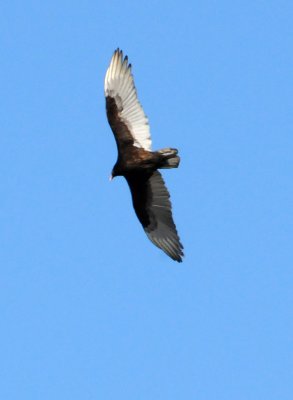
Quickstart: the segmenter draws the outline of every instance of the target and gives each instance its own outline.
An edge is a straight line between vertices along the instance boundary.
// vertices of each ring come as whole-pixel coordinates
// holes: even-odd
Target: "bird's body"
[[[115,138],[118,150],[118,157],[112,171],[112,177],[119,176],[124,176],[127,181],[132,195],[133,205],[137,216],[150,240],[172,258],[177,261],[182,262],[183,249],[172,217],[170,197],[161,175],[157,170],[167,168],[177,168],[180,161],[176,149],[167,148],[157,151],[151,151],[151,141],[148,121],[138,100],[131,72],[131,67],[126,56],[123,60],[122,50],[116,49],[105,77],[105,92],[107,117]]]

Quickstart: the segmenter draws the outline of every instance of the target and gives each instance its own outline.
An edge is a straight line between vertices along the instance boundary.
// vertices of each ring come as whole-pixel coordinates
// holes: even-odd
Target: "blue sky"
[[[95,1],[12,1],[0,5],[1,90],[0,105],[1,121],[0,278],[0,398],[6,400],[113,399],[290,400],[293,394],[292,253],[293,228],[292,213],[292,134],[293,6],[291,1],[171,1],[167,2]],[[120,177],[109,183],[108,178],[116,158],[116,146],[105,116],[103,81],[113,50],[119,46],[129,55],[140,100],[150,121],[154,148],[177,147],[183,160],[178,170],[164,171],[164,176],[172,197],[174,217],[187,254],[183,264],[173,262],[148,241],[134,214],[127,184]]]

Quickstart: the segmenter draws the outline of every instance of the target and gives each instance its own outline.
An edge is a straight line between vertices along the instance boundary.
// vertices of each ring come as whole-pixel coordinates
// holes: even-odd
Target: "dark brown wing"
[[[181,262],[183,254],[183,247],[180,241],[172,216],[170,196],[160,172],[156,171],[151,173],[139,172],[125,176],[131,191],[134,209],[149,239],[158,247],[174,260]]]
[[[106,99],[106,106],[107,116],[109,123],[114,135],[119,152],[123,147],[128,144],[133,145],[134,141],[132,136],[125,122],[120,118],[118,108],[116,103],[115,98],[108,96]]]
[[[116,140],[119,151],[124,144],[132,144],[137,147],[150,151],[151,149],[151,140],[148,120],[138,99],[133,77],[131,73],[131,66],[128,62],[127,55],[123,60],[123,53],[118,48],[114,53],[105,77],[104,88],[106,100],[106,106],[108,119]]]

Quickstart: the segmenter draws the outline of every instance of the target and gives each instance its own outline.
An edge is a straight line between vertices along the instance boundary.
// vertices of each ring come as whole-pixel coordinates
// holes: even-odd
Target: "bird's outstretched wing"
[[[117,49],[114,53],[105,77],[104,88],[108,121],[114,134],[119,151],[124,145],[131,144],[149,151],[151,150],[151,140],[148,120],[141,105],[138,100],[133,78],[131,71],[131,64],[128,64],[128,59],[126,55],[123,60],[123,54],[121,50]]]
[[[171,207],[170,196],[160,172],[156,171],[151,173],[142,172],[134,174],[129,174],[125,176],[131,191],[134,209],[149,239],[158,247],[174,260],[181,262],[183,254],[183,247],[181,243],[173,220]]]

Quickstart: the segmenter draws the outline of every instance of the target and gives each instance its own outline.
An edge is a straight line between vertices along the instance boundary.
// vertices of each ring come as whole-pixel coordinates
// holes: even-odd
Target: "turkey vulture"
[[[180,241],[172,216],[170,196],[163,179],[158,169],[178,168],[180,160],[177,149],[167,148],[157,151],[151,151],[151,140],[148,120],[138,99],[131,69],[127,56],[123,57],[123,52],[118,48],[114,53],[105,77],[104,87],[106,102],[106,111],[109,124],[114,134],[118,150],[118,157],[112,171],[111,179],[116,176],[124,176],[129,186],[131,192],[134,210],[148,237],[152,242],[174,260],[181,262],[183,254],[183,247]]]

